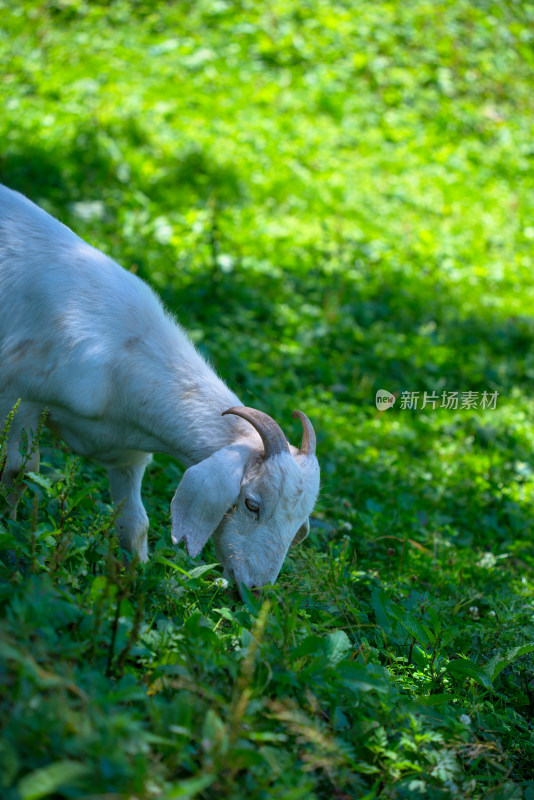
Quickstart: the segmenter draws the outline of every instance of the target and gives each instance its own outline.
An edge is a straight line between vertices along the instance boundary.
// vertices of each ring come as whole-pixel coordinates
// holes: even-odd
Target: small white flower
[[[479,612],[479,610],[477,606],[473,606],[469,607],[469,613],[474,616],[478,616]]]
[[[494,610],[490,610],[488,613],[488,616],[492,617],[496,617],[496,612]]]
[[[352,525],[350,522],[346,521],[341,524],[340,529],[341,530],[347,531],[351,531],[352,529]]]
[[[218,578],[216,578],[213,582],[215,586],[225,589],[228,587],[228,580],[222,577]]]
[[[467,726],[471,725],[471,721],[470,717],[466,714],[462,714],[459,719],[459,721],[463,724]]]
[[[497,565],[497,561],[496,555],[488,551],[483,553],[479,560],[476,563],[477,566],[482,568],[491,569]]]

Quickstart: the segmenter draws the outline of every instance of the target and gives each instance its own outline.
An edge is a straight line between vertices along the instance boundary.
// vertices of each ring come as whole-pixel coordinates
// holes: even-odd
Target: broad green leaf
[[[179,572],[183,575],[187,576],[190,574],[174,562],[169,559],[161,555],[157,557],[156,561],[169,567],[175,571]]]
[[[422,645],[426,645],[435,641],[435,637],[427,626],[418,621],[415,617],[405,613],[398,617],[400,623],[410,634],[414,639]]]
[[[189,571],[185,570],[174,562],[163,556],[158,556],[157,562],[168,566],[174,570],[189,578],[197,578],[209,571],[219,566],[218,562],[206,565],[201,565]]]
[[[211,564],[203,565],[197,567],[188,572],[189,578],[197,578],[219,566],[218,562],[216,562]]]
[[[428,665],[428,661],[431,656],[429,652],[428,655],[420,646],[416,644],[413,648],[412,653],[412,660],[419,668],[423,669]]]
[[[453,695],[445,693],[423,696],[417,697],[417,704],[425,706],[436,706],[451,702],[453,698]]]
[[[216,775],[206,775],[180,781],[175,787],[168,790],[163,797],[163,800],[189,800],[208,788],[216,780]]]
[[[336,672],[341,679],[349,686],[354,689],[365,692],[374,690],[383,693],[387,693],[389,689],[389,682],[384,674],[378,674],[369,666],[365,666],[354,661],[345,660],[337,665]]]
[[[89,767],[73,761],[61,761],[47,765],[31,773],[20,780],[17,787],[21,800],[39,800],[56,792],[62,787],[79,779],[90,771]]]
[[[327,636],[327,645],[326,650],[328,662],[334,667],[339,661],[343,660],[348,651],[352,651],[352,643],[344,630],[338,630],[331,633]]]
[[[375,588],[372,593],[371,600],[372,607],[378,624],[385,630],[390,628],[390,624],[387,611],[385,606],[389,603],[389,599],[386,594],[382,589]]]
[[[433,608],[428,608],[428,615],[429,615],[434,633],[439,636],[442,627],[440,619],[437,614]]]
[[[104,595],[107,587],[112,588],[116,588],[110,586],[110,582],[106,576],[98,575],[94,579],[91,585],[89,596],[93,601],[100,597]]]
[[[50,479],[38,473],[33,472],[29,471],[31,472],[26,473],[27,477],[31,479],[31,481],[50,492],[53,488],[53,484]]]
[[[239,623],[232,611],[226,607],[220,608],[214,608],[213,611],[219,614],[223,617],[229,621],[239,624]]]
[[[472,678],[485,687],[489,689],[493,689],[493,685],[489,676],[484,667],[479,666],[467,659],[460,658],[449,662],[447,666],[447,671],[455,677],[459,679],[464,679],[468,677]]]
[[[484,668],[489,678],[494,681],[501,671],[508,666],[519,657],[534,651],[534,643],[528,643],[510,649],[504,653],[493,657],[490,661],[485,664]]]
[[[225,753],[228,748],[228,738],[227,727],[218,714],[211,707],[205,717],[202,729],[202,736],[203,746],[208,752],[214,749],[220,750]]]
[[[294,659],[309,655],[313,655],[325,652],[325,638],[317,635],[312,635],[305,638],[292,652],[292,656]]]

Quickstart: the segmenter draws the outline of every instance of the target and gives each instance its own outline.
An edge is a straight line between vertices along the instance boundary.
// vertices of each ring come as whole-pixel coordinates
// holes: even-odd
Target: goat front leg
[[[140,560],[145,563],[148,559],[147,534],[149,526],[149,521],[141,499],[141,484],[145,469],[152,457],[144,453],[139,460],[123,466],[108,468],[110,491],[114,504],[120,507],[116,522],[116,528],[120,544],[123,549],[132,554],[137,553]]]

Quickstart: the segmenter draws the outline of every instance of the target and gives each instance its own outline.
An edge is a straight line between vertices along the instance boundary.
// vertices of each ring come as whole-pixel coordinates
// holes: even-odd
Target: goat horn
[[[223,412],[222,415],[231,414],[241,417],[249,422],[256,430],[260,436],[263,442],[266,459],[282,453],[290,453],[288,441],[280,427],[272,418],[265,413],[256,409],[248,407],[241,406],[239,407],[233,407]]]
[[[309,419],[302,411],[294,410],[292,414],[292,418],[300,418],[302,424],[303,432],[302,442],[299,453],[306,456],[315,456],[316,448],[316,436],[312,425]]]

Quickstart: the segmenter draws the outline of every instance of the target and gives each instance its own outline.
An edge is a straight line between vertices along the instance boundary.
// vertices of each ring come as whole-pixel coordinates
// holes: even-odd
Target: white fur
[[[188,467],[172,501],[173,542],[185,539],[190,554],[197,555],[213,533],[216,551],[228,575],[251,588],[275,581],[291,542],[304,538],[319,488],[319,469],[316,459],[292,453],[264,460],[260,436],[240,417],[220,414],[241,402],[198,353],[184,331],[163,308],[155,293],[140,279],[79,238],[72,231],[18,193],[0,185],[0,421],[4,419],[19,397],[22,401],[8,443],[8,459],[1,479],[8,487],[21,466],[19,443],[23,428],[30,439],[44,407],[49,409],[48,425],[78,453],[95,458],[108,468],[112,499],[123,506],[117,524],[121,545],[146,560],[148,520],[139,495],[143,473],[153,451],[172,455]],[[244,505],[250,495],[262,503],[258,520]],[[18,497],[14,489],[9,498],[14,515]],[[38,470],[38,451],[26,469]]]

